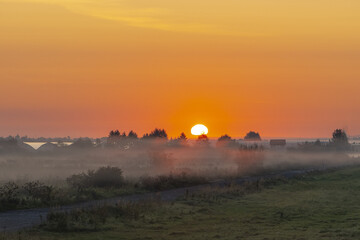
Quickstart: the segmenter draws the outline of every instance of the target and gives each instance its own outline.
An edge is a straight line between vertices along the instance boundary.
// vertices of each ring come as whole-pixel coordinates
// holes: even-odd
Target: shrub
[[[23,187],[22,187],[28,195],[30,197],[33,199],[38,199],[42,202],[47,203],[45,202],[50,202],[53,198],[54,187],[45,185],[46,184],[41,183],[38,181],[35,181],[31,182],[25,183]]]
[[[0,210],[7,210],[16,208],[19,204],[20,203],[19,192],[19,187],[16,183],[12,182],[8,182],[1,186],[0,187]]]
[[[32,182],[28,182],[23,185],[19,185],[13,182],[9,182],[4,184],[5,185],[0,186],[0,211],[16,209],[21,208],[34,207],[39,206],[39,202],[40,203],[47,205],[51,204],[56,198],[55,195],[56,194],[54,186],[48,186],[38,181],[34,181]]]
[[[73,175],[67,179],[68,184],[78,189],[78,191],[82,191],[86,188],[93,187],[107,188],[114,187],[120,187],[124,185],[124,179],[121,168],[106,166],[108,167],[102,167],[96,170],[90,170],[86,173],[77,174]]]
[[[97,187],[119,187],[123,185],[124,185],[124,180],[123,176],[122,171],[120,168],[107,166],[108,167],[102,167],[95,171],[93,171],[89,172],[89,174],[90,186]]]
[[[0,197],[1,199],[12,200],[17,199],[19,195],[19,185],[13,182],[10,182],[6,183],[0,187]]]

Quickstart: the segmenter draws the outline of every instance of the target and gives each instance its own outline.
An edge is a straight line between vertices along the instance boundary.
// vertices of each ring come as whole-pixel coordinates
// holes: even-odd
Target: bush
[[[9,182],[4,184],[0,187],[0,211],[31,207],[36,207],[40,205],[44,205],[48,206],[56,199],[55,194],[56,194],[54,186],[49,186],[42,183],[38,181],[34,182],[28,182],[23,185],[19,185],[13,182]]]
[[[0,187],[0,211],[12,209],[16,208],[19,205],[20,201],[19,194],[20,194],[19,190],[20,186],[13,182],[9,182],[1,186]]]
[[[19,185],[13,182],[10,182],[6,183],[0,187],[0,197],[1,199],[12,200],[17,199],[19,195]]]
[[[41,183],[38,181],[35,181],[31,182],[25,183],[23,187],[22,188],[24,189],[28,196],[35,200],[37,199],[44,203],[46,203],[50,202],[53,198],[54,187],[45,185],[46,184]]]
[[[102,167],[96,170],[90,170],[86,173],[77,174],[73,175],[67,179],[68,184],[78,189],[78,191],[82,191],[87,188],[92,187],[108,188],[113,187],[122,187],[125,183],[121,168],[106,166],[108,167]]]

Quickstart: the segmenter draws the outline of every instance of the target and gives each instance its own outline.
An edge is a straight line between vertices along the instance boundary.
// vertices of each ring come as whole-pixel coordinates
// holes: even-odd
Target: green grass
[[[139,218],[118,218],[110,217],[99,229],[91,231],[54,232],[38,229],[32,232],[22,233],[23,238],[17,236],[13,239],[72,239],[76,240],[119,239],[360,239],[360,167],[355,167],[324,173],[317,173],[286,181],[278,181],[273,185],[263,185],[260,191],[250,186],[247,191],[244,187],[232,186],[224,189],[212,190],[208,189],[198,194],[171,204],[165,204],[142,211]]]

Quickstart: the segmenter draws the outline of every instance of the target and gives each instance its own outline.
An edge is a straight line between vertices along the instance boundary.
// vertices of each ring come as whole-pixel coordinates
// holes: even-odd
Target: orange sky
[[[360,133],[360,0],[304,0],[300,1],[278,0],[184,0],[180,1],[158,0],[0,0],[0,136],[15,134],[34,136],[105,136],[110,129],[128,130],[133,129],[142,135],[156,127],[165,128],[171,136],[177,136],[183,131],[189,136],[191,127],[197,123],[204,123],[209,129],[209,137],[215,137],[227,133],[234,137],[243,136],[250,130],[259,131],[262,136],[283,137],[329,137],[334,128],[345,128],[352,136]]]

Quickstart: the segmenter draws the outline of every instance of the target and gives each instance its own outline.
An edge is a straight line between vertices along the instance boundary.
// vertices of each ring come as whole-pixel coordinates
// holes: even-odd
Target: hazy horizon
[[[15,134],[9,134],[11,135],[6,135],[0,136],[0,138],[6,138],[10,136],[15,137],[18,135],[20,137],[25,137],[37,139],[38,138],[43,138],[47,139],[54,138],[65,138],[70,137],[70,139],[87,138],[97,139],[102,138],[107,138],[108,136],[109,135],[97,136],[85,136],[87,135],[81,136],[55,136],[57,135],[49,136],[34,136]],[[263,140],[278,139],[299,140],[315,140],[319,139],[322,140],[331,139],[332,137],[330,133],[329,136],[323,137],[295,137],[273,136],[262,136],[261,134],[261,139]],[[218,136],[207,137],[211,140],[216,140],[220,137],[226,134],[233,138],[234,139],[240,139],[238,140],[244,139],[244,136],[233,136],[227,133],[224,133]],[[197,140],[199,136],[195,136],[190,134],[191,135],[186,135],[189,140]],[[360,135],[353,135],[349,134],[348,136],[350,139],[353,138],[359,138],[360,136]],[[172,139],[178,138],[181,132],[177,135],[173,136],[168,136],[169,139],[174,138]],[[144,134],[139,134],[139,138],[141,138],[145,133],[149,133],[150,131],[146,132],[142,133]],[[124,132],[128,133],[128,130]],[[137,133],[139,132],[134,131]]]

